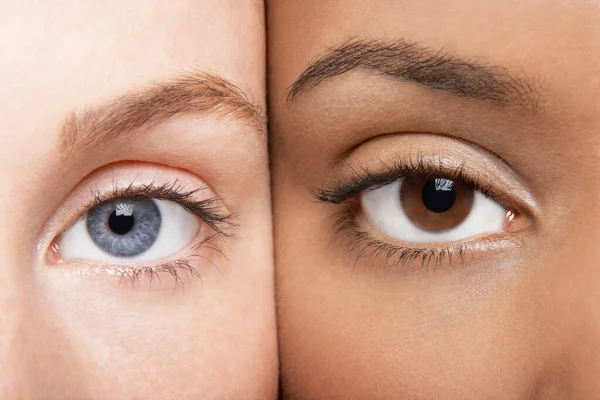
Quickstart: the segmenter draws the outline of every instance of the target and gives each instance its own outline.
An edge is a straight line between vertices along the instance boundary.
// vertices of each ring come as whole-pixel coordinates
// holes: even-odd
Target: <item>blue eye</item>
[[[118,257],[131,257],[139,255],[149,249],[155,242],[162,226],[161,213],[152,199],[142,198],[120,198],[102,203],[90,210],[86,219],[88,233],[94,242],[105,252]]]
[[[165,259],[179,252],[197,236],[202,226],[200,218],[189,212],[177,202],[141,196],[119,197],[102,202],[91,209],[79,219],[63,234],[58,243],[63,260],[83,260],[113,263],[152,262]]]

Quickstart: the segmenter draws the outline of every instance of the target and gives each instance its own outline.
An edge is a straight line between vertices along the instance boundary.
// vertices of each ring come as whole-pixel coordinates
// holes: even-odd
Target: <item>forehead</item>
[[[0,99],[0,119],[3,132],[19,131],[22,139],[28,137],[32,142],[41,137],[53,141],[52,135],[69,112],[112,98],[131,88],[156,80],[163,80],[193,68],[202,71],[210,71],[231,78],[246,91],[260,94],[262,90],[255,71],[238,62],[240,58],[255,60],[260,54],[260,8],[251,2],[242,2],[235,7],[218,0],[188,1],[150,4],[144,1],[117,2],[93,1],[78,3],[61,0],[53,3],[27,2],[3,6],[0,16],[0,42],[3,52],[0,62],[2,95]],[[235,21],[227,25],[221,21]]]

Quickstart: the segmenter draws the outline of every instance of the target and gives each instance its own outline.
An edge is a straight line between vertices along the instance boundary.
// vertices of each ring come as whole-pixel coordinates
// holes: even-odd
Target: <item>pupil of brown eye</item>
[[[421,191],[421,199],[425,207],[430,211],[436,213],[443,213],[448,211],[452,208],[456,201],[456,193],[454,189],[454,182],[450,180],[441,178],[436,178],[438,179],[431,180],[424,185]]]
[[[461,182],[440,177],[428,180],[420,179],[405,179],[402,183],[400,191],[400,198],[403,210],[406,215],[412,223],[421,229],[431,232],[438,232],[453,229],[466,219],[472,209],[474,194],[474,189]]]

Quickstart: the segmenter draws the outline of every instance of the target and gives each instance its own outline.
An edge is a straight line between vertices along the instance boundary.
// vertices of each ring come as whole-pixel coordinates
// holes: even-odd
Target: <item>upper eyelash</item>
[[[104,202],[115,198],[124,197],[146,197],[161,200],[169,200],[177,203],[189,212],[197,216],[213,230],[220,235],[225,236],[231,236],[226,228],[234,226],[233,220],[235,217],[235,213],[222,213],[218,205],[220,199],[216,197],[200,200],[194,200],[195,194],[207,188],[185,189],[179,179],[158,184],[154,181],[150,183],[137,185],[133,181],[129,186],[121,188],[115,185],[111,193],[108,195],[99,191],[95,193],[92,201],[85,206],[86,212],[92,208]]]
[[[414,162],[399,158],[390,165],[380,160],[385,169],[383,172],[373,172],[362,166],[360,171],[353,170],[353,175],[349,180],[337,182],[312,191],[314,197],[319,201],[325,203],[340,204],[365,191],[374,190],[393,183],[401,178],[412,177],[431,179],[443,177],[448,179],[460,181],[472,187],[488,197],[500,203],[504,203],[505,194],[497,189],[491,184],[485,184],[481,178],[470,173],[462,163],[458,165],[450,166],[440,161],[436,163],[427,161],[422,156],[418,156]]]

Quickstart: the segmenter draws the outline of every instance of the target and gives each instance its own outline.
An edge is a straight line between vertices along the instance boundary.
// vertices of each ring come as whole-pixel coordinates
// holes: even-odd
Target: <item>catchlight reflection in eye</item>
[[[361,206],[365,216],[375,229],[388,236],[409,243],[435,243],[455,241],[482,234],[499,232],[503,231],[509,212],[496,202],[475,189],[461,182],[443,178],[428,179],[410,178],[403,178],[391,184],[372,190],[364,192],[361,197]]]
[[[145,197],[123,197],[105,201],[92,208],[84,217],[76,221],[73,225],[60,239],[58,243],[62,259],[67,260],[80,259],[105,262],[124,262],[155,261],[164,259],[176,253],[192,241],[200,229],[200,221],[198,217],[188,212],[180,205],[172,201],[152,199]]]

